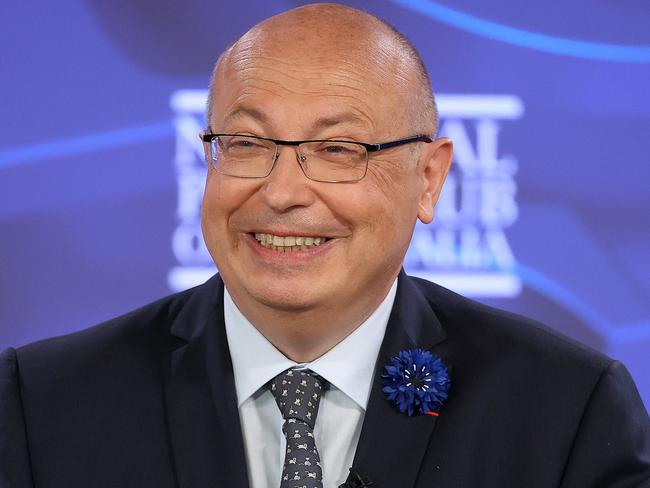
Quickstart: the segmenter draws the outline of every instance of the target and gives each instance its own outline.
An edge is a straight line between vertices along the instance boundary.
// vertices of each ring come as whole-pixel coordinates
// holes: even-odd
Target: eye
[[[251,147],[256,145],[252,140],[248,139],[234,139],[236,140],[231,140],[229,144],[229,147]]]
[[[256,152],[265,151],[270,146],[263,140],[245,136],[223,136],[218,139],[223,151],[227,153],[246,154]]]
[[[327,153],[334,154],[344,154],[352,152],[348,145],[344,145],[335,143],[326,143],[328,144],[323,144],[323,146],[320,150]]]
[[[314,143],[308,146],[314,156],[322,160],[335,163],[355,163],[361,160],[365,160],[365,148],[359,144],[350,142],[338,141],[324,141]]]

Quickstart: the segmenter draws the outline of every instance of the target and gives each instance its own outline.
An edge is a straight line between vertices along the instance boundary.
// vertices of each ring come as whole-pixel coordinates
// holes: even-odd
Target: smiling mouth
[[[316,247],[324,243],[330,239],[325,237],[301,236],[278,236],[270,234],[256,233],[255,232],[254,237],[263,247],[282,252],[290,252],[304,250]]]

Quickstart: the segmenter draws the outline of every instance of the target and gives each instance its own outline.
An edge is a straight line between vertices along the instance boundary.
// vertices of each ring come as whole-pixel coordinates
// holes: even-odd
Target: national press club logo
[[[514,297],[520,293],[521,283],[515,271],[516,260],[506,236],[506,229],[516,221],[518,213],[515,176],[517,169],[517,158],[499,149],[499,135],[523,115],[523,104],[518,97],[511,95],[481,95],[439,94],[437,100],[440,118],[439,136],[449,137],[454,143],[454,161],[436,208],[435,221],[429,225],[417,224],[404,264],[407,273],[428,279],[464,295],[478,297]],[[173,291],[179,291],[202,283],[215,273],[215,267],[203,242],[200,225],[200,207],[206,174],[203,149],[197,134],[204,126],[207,90],[179,90],[172,94],[170,103],[175,116],[176,148],[174,163],[178,189],[175,229],[171,237],[172,250],[177,262],[168,272],[168,286]]]

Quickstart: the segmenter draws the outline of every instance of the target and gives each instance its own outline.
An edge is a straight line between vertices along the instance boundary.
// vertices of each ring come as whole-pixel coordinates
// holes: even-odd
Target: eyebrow
[[[258,120],[260,122],[264,123],[268,121],[268,118],[262,111],[252,107],[246,107],[240,106],[226,116],[224,122],[227,124],[233,120],[247,116],[254,119]]]
[[[353,112],[348,111],[331,116],[320,117],[312,124],[311,129],[314,132],[342,124],[350,124],[362,128],[367,128],[367,123],[363,118]],[[262,111],[256,108],[240,106],[228,114],[224,121],[228,125],[232,120],[244,117],[249,117],[261,123],[269,123],[269,117]]]
[[[363,118],[352,112],[345,112],[331,117],[321,117],[315,121],[312,126],[312,130],[316,131],[339,125],[349,123],[347,124],[355,125],[362,128],[368,127]]]

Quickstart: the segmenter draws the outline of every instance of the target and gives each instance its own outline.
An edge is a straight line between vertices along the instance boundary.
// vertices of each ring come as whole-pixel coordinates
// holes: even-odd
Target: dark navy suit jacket
[[[374,382],[353,467],[355,471],[373,482],[372,488],[442,488],[521,487],[525,488],[650,487],[650,421],[628,372],[619,363],[559,335],[530,320],[478,304],[431,283],[400,274],[397,295],[377,363]],[[247,471],[231,363],[223,322],[223,283],[217,275],[204,285],[166,298],[91,329],[5,351],[0,357],[0,488],[133,488],[248,487]],[[379,377],[384,364],[399,351],[416,347],[429,349],[450,366],[452,383],[449,398],[438,416],[409,417],[396,411],[382,395]]]

